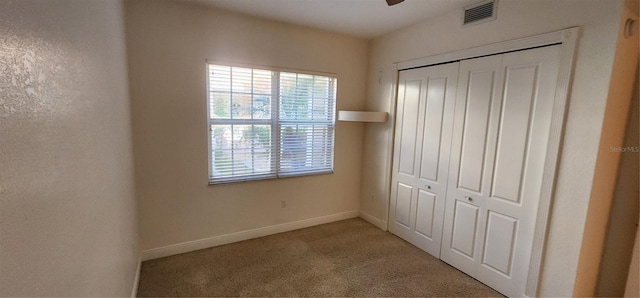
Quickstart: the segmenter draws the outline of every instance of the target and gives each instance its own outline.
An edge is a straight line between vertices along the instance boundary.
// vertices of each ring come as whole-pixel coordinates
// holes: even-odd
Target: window
[[[336,84],[336,78],[318,75],[219,65],[208,64],[208,105],[210,140],[209,179],[210,183],[217,183],[324,173],[331,173],[333,169]]]

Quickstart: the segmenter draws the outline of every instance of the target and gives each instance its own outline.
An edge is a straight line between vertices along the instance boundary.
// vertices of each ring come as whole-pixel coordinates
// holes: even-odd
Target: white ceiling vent
[[[494,20],[496,19],[497,0],[489,0],[487,1],[483,1],[464,8],[463,21],[463,27],[474,25]]]

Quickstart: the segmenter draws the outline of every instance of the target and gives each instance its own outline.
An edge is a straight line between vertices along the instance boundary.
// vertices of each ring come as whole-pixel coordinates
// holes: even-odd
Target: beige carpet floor
[[[356,218],[289,232],[144,262],[141,271],[138,296],[227,296],[313,296],[332,297],[355,296],[462,296],[502,297],[499,293],[397,237],[381,230],[361,219]]]

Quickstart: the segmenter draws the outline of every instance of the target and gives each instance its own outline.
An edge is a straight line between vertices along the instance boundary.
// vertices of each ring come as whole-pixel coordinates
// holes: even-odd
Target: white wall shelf
[[[365,122],[386,122],[388,116],[387,112],[358,111],[353,111],[340,110],[338,113],[338,121]]]

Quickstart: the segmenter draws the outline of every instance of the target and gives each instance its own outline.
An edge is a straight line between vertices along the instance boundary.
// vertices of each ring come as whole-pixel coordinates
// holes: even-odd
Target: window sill
[[[209,180],[208,184],[209,186],[233,184],[267,180],[276,180],[293,178],[313,176],[326,175],[332,174],[334,173],[333,169],[328,171],[324,171],[304,173],[294,174],[283,174],[278,176],[270,175],[256,176],[244,178],[232,178],[221,180]]]

